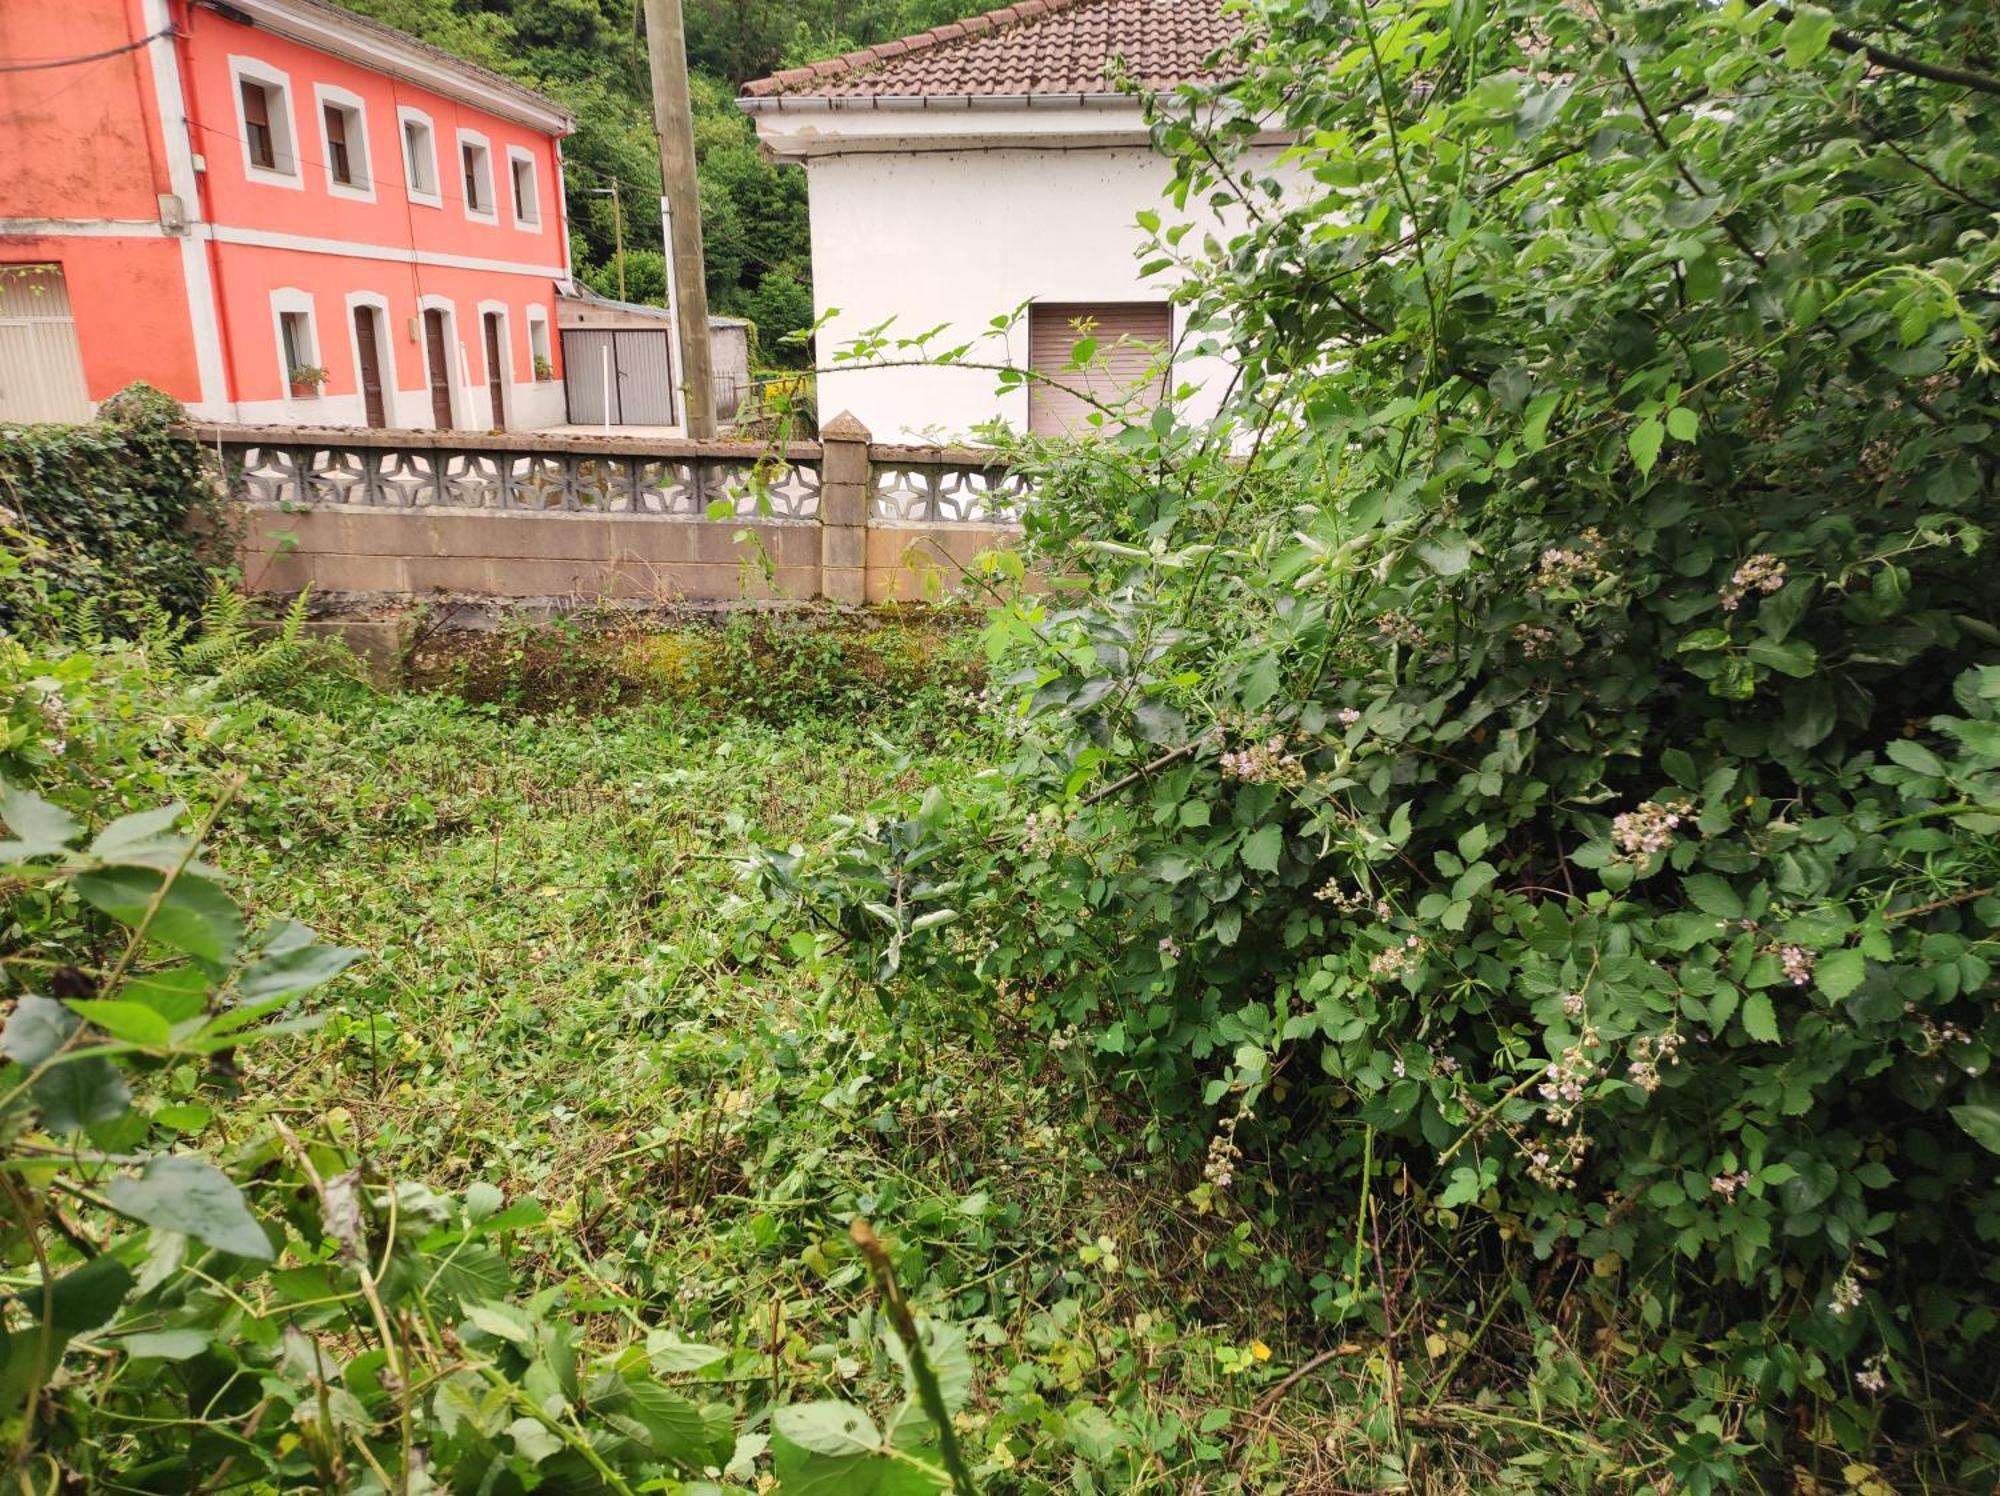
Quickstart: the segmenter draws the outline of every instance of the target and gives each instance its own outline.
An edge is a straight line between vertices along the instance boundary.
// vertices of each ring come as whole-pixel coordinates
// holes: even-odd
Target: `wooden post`
[[[704,266],[685,45],[680,0],[645,0],[654,113],[662,170],[663,198],[667,206],[669,267],[680,347],[683,426],[691,438],[708,439],[716,436]]]
[[[858,605],[866,600],[866,545],[871,482],[869,454],[870,434],[851,413],[842,412],[821,427],[821,483],[819,500],[821,595],[825,600]]]

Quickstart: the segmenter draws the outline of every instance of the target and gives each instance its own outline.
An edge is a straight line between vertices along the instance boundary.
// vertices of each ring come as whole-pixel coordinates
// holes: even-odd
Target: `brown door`
[[[1030,369],[1047,377],[1032,380],[1029,387],[1029,432],[1039,435],[1089,434],[1089,418],[1101,405],[1122,408],[1131,400],[1142,404],[1162,398],[1165,381],[1159,366],[1159,352],[1171,334],[1169,310],[1165,303],[1052,304],[1036,303],[1029,308]],[[1092,344],[1083,368],[1072,367],[1080,342]]]
[[[491,430],[506,430],[503,399],[505,375],[502,353],[501,318],[498,314],[489,312],[483,315],[486,366],[491,414]]]
[[[355,307],[353,314],[357,354],[360,366],[366,425],[379,429],[387,426],[375,312],[369,307]]]
[[[446,351],[445,318],[441,310],[433,308],[424,311],[424,322],[432,407],[435,425],[440,431],[453,429],[449,368]]]

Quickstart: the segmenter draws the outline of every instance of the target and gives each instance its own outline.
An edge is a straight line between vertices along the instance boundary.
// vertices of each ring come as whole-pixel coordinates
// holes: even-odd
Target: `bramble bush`
[[[1607,1365],[1654,1383],[1675,1444],[1654,1478],[1697,1491],[1819,1458],[1982,1490],[1993,1485],[2000,1091],[1989,1080],[2000,894],[2000,626],[1988,534],[1995,524],[1996,43],[1961,4],[1573,6],[1549,0],[1280,0],[1253,16],[1242,80],[1151,102],[1179,201],[1219,201],[1243,228],[1223,244],[1148,219],[1151,265],[1186,275],[1183,348],[1226,352],[1242,369],[1212,420],[1168,408],[1105,418],[1097,445],[1026,452],[1040,498],[1027,519],[1033,559],[1063,584],[995,611],[989,639],[1019,754],[977,791],[856,822],[825,857],[765,852],[766,886],[842,926],[891,1003],[983,1021],[992,1005],[1093,1056],[1101,1074],[1147,1108],[1157,1145],[1201,1164],[1197,1206],[1293,1223],[1300,1297],[1328,1319],[1362,1315],[1400,1344],[1380,1238],[1384,1217],[1440,1243],[1405,1302],[1475,1269],[1513,1274],[1537,1312],[1583,1318]]]

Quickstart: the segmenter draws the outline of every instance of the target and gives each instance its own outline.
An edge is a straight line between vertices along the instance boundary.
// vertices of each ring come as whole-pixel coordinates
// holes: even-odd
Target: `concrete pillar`
[[[851,413],[843,412],[821,427],[822,458],[819,515],[821,542],[821,598],[837,603],[860,604],[866,600],[866,531],[872,479],[869,460],[870,434]]]

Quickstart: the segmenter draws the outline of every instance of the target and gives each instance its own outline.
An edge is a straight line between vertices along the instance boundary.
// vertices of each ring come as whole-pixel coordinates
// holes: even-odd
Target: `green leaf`
[[[1745,653],[1753,661],[1794,678],[1806,678],[1813,675],[1817,667],[1817,653],[1813,646],[1802,638],[1781,640],[1765,637],[1750,640]]]
[[[1244,839],[1239,854],[1244,864],[1253,870],[1269,873],[1276,871],[1283,844],[1282,829],[1275,824],[1267,824],[1258,828]]]
[[[2000,1106],[1981,1103],[1967,1103],[1950,1108],[1951,1115],[1963,1131],[1990,1152],[2000,1153]]]
[[[1695,411],[1685,406],[1676,406],[1666,415],[1666,429],[1675,439],[1685,442],[1693,441],[1698,434],[1699,420]]]
[[[36,1082],[31,1091],[45,1127],[59,1133],[73,1133],[121,1117],[129,1110],[132,1098],[129,1087],[117,1068],[101,1056],[82,1055],[51,1066]]]
[[[177,802],[161,808],[124,816],[107,825],[89,845],[88,855],[105,864],[150,867],[165,872],[177,867],[186,856],[191,844],[189,838],[168,834],[184,813],[186,807]]]
[[[1267,652],[1259,655],[1242,677],[1238,698],[1245,711],[1255,712],[1276,695],[1280,684],[1278,661],[1273,654]]]
[[[156,1359],[178,1362],[188,1360],[202,1354],[209,1346],[211,1338],[207,1332],[186,1328],[152,1332],[142,1332],[119,1337],[109,1343],[135,1358]]]
[[[1910,739],[1898,739],[1889,743],[1884,751],[1892,761],[1919,774],[1937,778],[1945,777],[1947,771],[1943,762],[1930,750]]]
[[[241,939],[242,923],[239,911],[219,885],[199,875],[183,872],[168,888],[147,930],[152,938],[219,966],[232,961]],[[128,927],[139,928],[166,878],[151,868],[118,867],[82,874],[72,881],[77,893],[96,908]]]
[[[714,1454],[709,1442],[708,1427],[699,1408],[688,1400],[653,1382],[626,1383],[625,1394],[614,1405],[645,1428],[652,1453],[685,1466],[699,1468],[711,1462]]]
[[[1824,953],[1816,961],[1813,974],[1816,989],[1830,1000],[1837,1001],[1845,999],[1860,987],[1866,976],[1866,959],[1859,949],[1845,948]]]
[[[1792,19],[1785,25],[1782,36],[1786,66],[1798,67],[1814,61],[1826,51],[1835,30],[1835,18],[1831,12],[1815,5],[1801,4],[1795,10]]]
[[[869,1453],[879,1449],[883,1443],[881,1432],[864,1411],[847,1403],[835,1401],[818,1401],[782,1407],[773,1414],[773,1428],[776,1434],[799,1449],[827,1455],[847,1455]]]
[[[82,828],[73,817],[32,792],[0,782],[0,816],[13,833],[13,839],[0,841],[0,862],[18,862],[64,852]]]
[[[1441,576],[1450,577],[1463,573],[1470,564],[1474,548],[1471,539],[1461,531],[1443,531],[1419,541],[1416,547],[1416,553],[1432,571]]]
[[[69,1007],[112,1038],[144,1049],[159,1049],[167,1047],[171,1041],[171,1025],[155,1008],[143,1003],[117,1000],[70,1000]]]
[[[1754,1040],[1764,1043],[1777,1043],[1780,1036],[1772,1002],[1767,992],[1757,991],[1749,994],[1745,999],[1740,1016],[1746,1033]]]
[[[538,1465],[563,1450],[563,1441],[539,1419],[523,1416],[510,1423],[505,1431],[518,1453],[533,1465]]]
[[[235,990],[239,1001],[252,1002],[272,997],[297,995],[329,981],[366,953],[357,949],[333,945],[311,944],[266,956],[244,970]]]
[[[686,1374],[700,1371],[727,1358],[728,1353],[719,1348],[677,1340],[662,1333],[648,1336],[645,1353],[655,1372],[662,1375]]]
[[[1627,436],[1627,450],[1642,475],[1649,475],[1655,464],[1664,439],[1664,427],[1658,418],[1650,417],[1637,424]]]
[[[477,1328],[494,1337],[525,1348],[532,1348],[535,1340],[534,1326],[524,1313],[514,1306],[502,1303],[470,1304],[465,1309],[466,1319]]]
[[[1718,875],[1704,873],[1687,876],[1682,883],[1683,892],[1693,905],[1705,913],[1729,920],[1743,919],[1745,906],[1733,887]]]
[[[1528,402],[1525,412],[1523,430],[1523,446],[1531,453],[1539,450],[1546,444],[1548,424],[1563,396],[1561,391],[1553,391],[1536,396]]]
[[[248,1208],[238,1187],[207,1161],[190,1155],[171,1155],[151,1159],[137,1175],[113,1179],[103,1187],[107,1199],[120,1213],[159,1229],[181,1232],[220,1250],[242,1257],[267,1260],[274,1256],[267,1236]]]
[[[61,1002],[29,993],[19,999],[0,1036],[0,1055],[31,1069],[55,1054],[81,1025],[77,1017]]]

